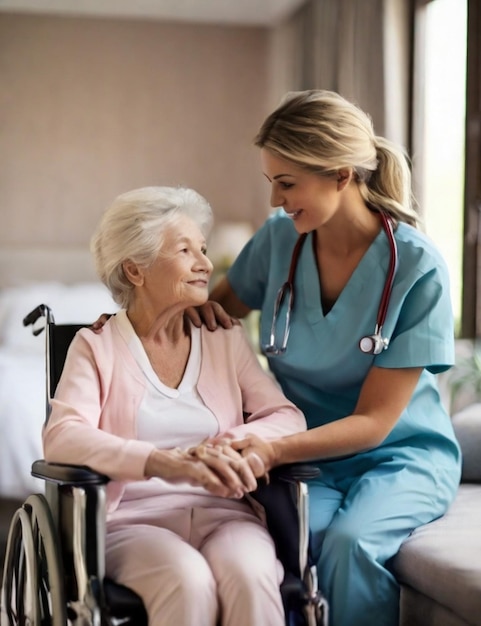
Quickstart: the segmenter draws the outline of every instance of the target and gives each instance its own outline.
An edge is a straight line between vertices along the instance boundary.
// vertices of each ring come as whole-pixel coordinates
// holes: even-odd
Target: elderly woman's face
[[[182,216],[168,226],[164,234],[164,242],[160,253],[155,262],[148,269],[144,270],[144,292],[152,301],[159,302],[159,306],[168,306],[174,304],[179,304],[186,307],[200,305],[208,299],[208,283],[213,267],[211,262],[206,255],[206,244],[203,234],[195,222],[186,216]]]

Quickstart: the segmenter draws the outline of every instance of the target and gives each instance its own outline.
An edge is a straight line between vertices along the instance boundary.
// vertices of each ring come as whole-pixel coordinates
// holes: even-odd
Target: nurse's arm
[[[390,369],[373,367],[365,380],[358,402],[353,414],[319,427],[300,433],[269,442],[247,440],[234,447],[244,449],[244,453],[255,452],[260,455],[268,470],[275,466],[287,463],[342,457],[375,448],[383,442],[394,427],[400,416],[408,404],[422,372],[422,368]]]
[[[238,319],[246,316],[251,310],[237,296],[233,290],[227,278],[223,277],[216,285],[210,294],[209,299],[204,305],[196,308],[189,308],[186,313],[194,325],[199,327],[204,323],[209,330],[215,330],[219,325],[225,328],[231,328],[233,324],[239,323]]]
[[[239,318],[244,317],[252,310],[240,300],[232,288],[226,276],[224,276],[216,285],[209,295],[209,299],[216,302],[221,305],[226,312],[230,315]]]

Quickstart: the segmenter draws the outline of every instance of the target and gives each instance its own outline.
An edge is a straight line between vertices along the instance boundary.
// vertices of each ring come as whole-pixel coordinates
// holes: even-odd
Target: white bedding
[[[30,493],[44,490],[42,483],[30,475],[30,468],[34,459],[42,458],[41,430],[45,414],[45,360],[42,353],[16,350],[16,348],[2,347],[0,351],[0,424],[1,430],[0,453],[0,495],[12,497],[18,496],[22,499]],[[43,345],[42,339],[38,337],[39,343]]]
[[[24,327],[21,320],[36,306],[43,303],[51,307],[57,323],[88,323],[94,321],[102,312],[114,312],[118,308],[103,285],[99,283],[81,283],[72,285],[50,282],[41,282],[19,287],[12,287],[0,290],[0,497],[24,497],[33,492],[43,491],[43,482],[30,476],[30,469],[33,461],[42,457],[41,432],[46,410],[45,371],[45,346],[44,333],[34,338],[30,327]]]

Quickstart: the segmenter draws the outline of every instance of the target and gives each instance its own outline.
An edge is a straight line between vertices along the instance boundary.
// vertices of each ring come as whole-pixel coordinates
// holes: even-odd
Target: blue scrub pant
[[[388,561],[396,554],[405,538],[417,527],[442,516],[453,499],[460,479],[459,467],[453,461],[437,466],[433,460],[423,462],[422,455],[401,458],[376,451],[341,460],[320,463],[321,476],[309,483],[310,524],[312,533],[313,553],[318,564],[319,585],[330,605],[330,626],[399,626],[399,586],[394,576],[388,569]]]

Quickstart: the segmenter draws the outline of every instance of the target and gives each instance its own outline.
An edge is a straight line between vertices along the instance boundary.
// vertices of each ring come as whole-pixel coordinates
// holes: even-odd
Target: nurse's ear
[[[144,281],[144,274],[142,270],[136,263],[129,259],[122,263],[122,268],[125,275],[128,280],[135,286],[141,286]]]
[[[337,191],[341,191],[348,186],[352,178],[352,170],[349,168],[341,168],[337,173]]]

